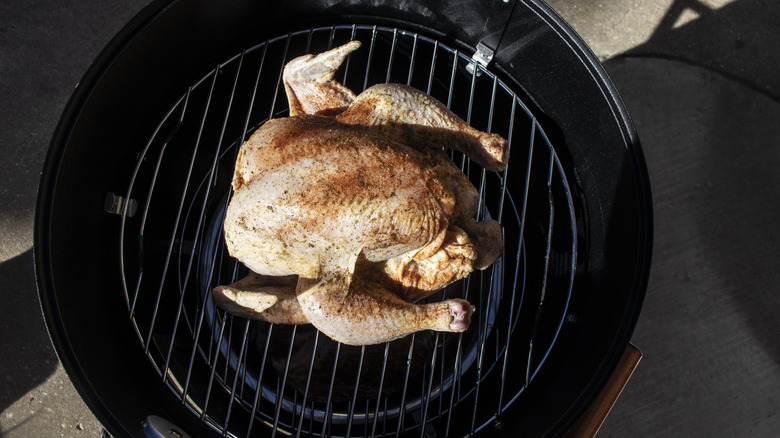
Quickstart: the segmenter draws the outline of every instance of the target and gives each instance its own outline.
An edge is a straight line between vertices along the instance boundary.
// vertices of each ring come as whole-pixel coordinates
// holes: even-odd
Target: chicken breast
[[[460,150],[487,169],[502,170],[508,159],[507,142],[499,136],[474,130],[437,101],[413,88],[395,84],[376,85],[357,96],[333,79],[334,72],[349,53],[360,46],[353,42],[319,55],[296,58],[285,67],[284,80],[292,116],[267,121],[239,150],[232,186],[234,192],[225,215],[224,232],[229,253],[253,272],[248,279],[214,289],[214,298],[224,309],[242,316],[286,323],[310,322],[332,339],[354,345],[372,344],[395,339],[420,330],[462,331],[468,328],[473,306],[461,299],[421,305],[414,303],[477,269],[488,267],[501,253],[501,229],[495,221],[475,222],[478,193],[465,176],[440,149],[444,147]]]

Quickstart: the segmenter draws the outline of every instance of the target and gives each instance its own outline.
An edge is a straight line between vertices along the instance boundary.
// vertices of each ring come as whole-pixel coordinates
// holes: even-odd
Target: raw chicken
[[[309,322],[332,339],[352,345],[366,345],[392,340],[423,329],[457,332],[467,330],[474,307],[460,298],[427,304],[413,304],[449,284],[491,264],[502,252],[500,225],[494,221],[475,221],[478,193],[458,167],[441,151],[442,146],[461,151],[488,170],[503,170],[508,160],[507,142],[498,135],[476,131],[431,97],[406,85],[377,84],[357,96],[332,78],[345,57],[361,45],[355,41],[327,52],[296,58],[287,64],[283,75],[291,117],[269,120],[239,150],[232,185],[234,192],[225,216],[224,233],[229,253],[253,272],[235,284],[214,288],[213,297],[224,309],[237,315],[279,323],[299,324]]]

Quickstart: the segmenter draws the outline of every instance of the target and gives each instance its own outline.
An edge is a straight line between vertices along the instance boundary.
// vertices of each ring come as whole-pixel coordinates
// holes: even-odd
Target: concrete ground
[[[655,215],[655,249],[650,285],[633,341],[646,355],[599,434],[603,437],[735,436],[780,437],[780,324],[777,316],[780,312],[780,234],[776,230],[780,215],[780,2],[770,0],[549,0],[599,56],[619,89],[640,134],[652,181]],[[35,195],[40,171],[51,135],[73,88],[103,46],[144,5],[145,1],[65,1],[7,0],[0,3],[0,149],[5,157],[0,165],[0,293],[0,437],[98,437],[102,428],[80,401],[52,350],[38,307],[31,249]]]

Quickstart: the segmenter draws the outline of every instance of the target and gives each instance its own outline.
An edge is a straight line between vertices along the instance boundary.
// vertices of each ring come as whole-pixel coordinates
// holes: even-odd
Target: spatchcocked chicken
[[[475,130],[433,98],[411,87],[395,84],[376,85],[357,95],[333,79],[337,67],[361,44],[357,40],[324,53],[299,57],[286,64],[283,76],[291,117],[268,120],[240,147],[232,183],[233,195],[225,215],[224,234],[229,253],[245,265],[252,273],[235,283],[213,289],[214,300],[229,313],[280,324],[311,324],[336,341],[354,345],[366,345],[392,340],[423,329],[457,332],[467,330],[474,307],[462,298],[427,304],[415,303],[476,270],[488,267],[502,251],[500,225],[494,221],[475,221],[479,193],[458,167],[441,151],[442,147],[461,151],[487,170],[503,170],[508,160],[507,141],[499,136]]]

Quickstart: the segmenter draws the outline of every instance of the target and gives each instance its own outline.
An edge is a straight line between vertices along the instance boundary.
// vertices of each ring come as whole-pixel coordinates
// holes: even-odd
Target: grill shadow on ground
[[[633,340],[646,355],[599,436],[774,436],[780,429],[777,406],[780,401],[780,347],[776,341],[780,303],[776,290],[780,275],[776,266],[780,239],[775,226],[780,220],[780,151],[778,147],[780,111],[778,74],[780,33],[776,26],[780,5],[757,0],[740,0],[713,11],[695,0],[678,0],[672,6],[648,42],[604,63],[634,119],[646,155],[653,191],[655,223],[654,259],[647,295]],[[685,9],[693,9],[699,17],[679,27],[672,27]]]
[[[34,277],[30,275],[20,275],[20,273],[33,273],[33,260],[32,249],[28,251],[0,264],[0,283],[7,292],[3,297],[3,304],[0,308],[0,320],[2,324],[0,335],[0,375],[0,411],[4,411],[15,402],[24,397],[27,392],[44,382],[57,369],[58,359],[52,348],[41,314]]]
[[[712,70],[728,78],[767,95],[775,100],[780,100],[780,76],[777,71],[778,57],[777,45],[780,40],[780,29],[777,24],[780,20],[780,4],[771,0],[739,0],[733,1],[715,10],[707,3],[726,3],[703,0],[674,0],[651,36],[645,43],[628,51],[623,55],[634,56],[665,57],[683,61]]]

